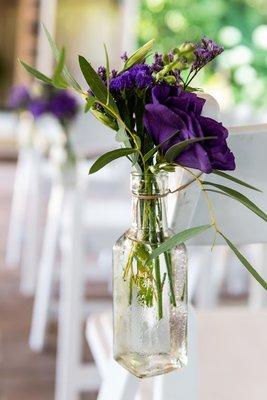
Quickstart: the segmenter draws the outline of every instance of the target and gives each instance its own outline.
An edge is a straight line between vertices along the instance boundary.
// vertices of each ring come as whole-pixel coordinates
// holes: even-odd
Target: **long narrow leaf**
[[[128,148],[120,148],[122,149],[117,149],[106,153],[97,159],[90,169],[89,174],[95,173],[96,172],[112,161],[120,157],[126,156],[137,152],[137,150],[136,149]]]
[[[148,151],[144,156],[144,160],[145,162],[149,160],[160,148],[162,146],[180,132],[179,130],[177,131],[176,131],[165,140],[161,143]]]
[[[85,79],[88,84],[94,95],[101,103],[106,104],[108,97],[108,92],[107,88],[100,78],[97,73],[91,65],[83,56],[79,56],[79,62],[81,70]],[[111,109],[116,113],[118,113],[118,109],[116,104],[112,96],[110,94],[109,96],[109,100],[108,104]]]
[[[208,140],[216,139],[218,137],[212,136],[209,137],[197,138],[185,140],[178,143],[169,148],[165,155],[165,159],[169,162],[171,162],[185,150],[186,148],[195,143],[203,141]]]
[[[177,245],[181,244],[195,236],[198,235],[211,228],[211,225],[203,225],[198,227],[190,228],[188,229],[178,233],[171,237],[161,244],[154,250],[152,252],[150,255],[150,259],[152,259],[157,258],[160,254],[165,253],[165,252],[170,250]]]
[[[134,65],[140,63],[145,59],[149,52],[152,48],[154,44],[155,39],[152,39],[140,48],[133,53],[128,59],[125,63],[124,66],[123,71],[127,70],[128,69]]]
[[[161,146],[161,144],[158,145],[148,151],[144,156],[144,161],[146,162],[158,151]]]
[[[89,96],[88,98],[87,96],[86,103],[84,111],[86,114],[89,111],[94,104],[96,100],[94,96]]]
[[[54,86],[58,88],[62,88],[63,89],[68,87],[68,85],[64,78],[63,79],[62,74],[65,62],[65,50],[66,49],[62,48],[59,56],[57,66],[54,73],[52,80]]]
[[[116,131],[116,133],[119,129],[119,127],[116,119],[114,119],[111,115],[103,113],[104,112],[99,111],[96,109],[91,108],[91,111],[94,116],[103,124],[110,128],[111,129]]]
[[[249,262],[239,251],[235,246],[225,235],[220,232],[218,233],[223,237],[227,244],[235,254],[237,257],[245,267],[250,273],[262,286],[266,291],[267,289],[267,283],[259,274]]]
[[[231,188],[227,187],[223,185],[217,184],[210,182],[206,181],[202,181],[203,184],[206,185],[212,186],[224,192],[233,198],[241,203],[265,221],[267,221],[267,214],[263,211],[249,199],[244,195],[237,191]]]
[[[106,70],[107,86],[107,96],[106,105],[110,104],[109,103],[110,91],[109,93],[110,76],[110,67],[109,58],[106,45],[104,44],[105,55],[106,59]]]
[[[219,176],[232,181],[238,184],[253,190],[260,192],[262,192],[261,190],[239,179],[231,175],[221,171],[217,170],[214,170],[211,172]]]
[[[51,85],[52,84],[52,80],[48,77],[37,70],[33,68],[24,62],[20,60],[19,60],[22,65],[27,71],[28,72],[35,77],[40,80],[46,83]]]
[[[78,82],[77,82],[68,69],[66,65],[64,65],[63,70],[63,75],[64,77],[74,89],[78,91],[82,91],[82,89]],[[55,58],[58,62],[60,52],[55,42],[47,29],[43,23],[43,28],[48,41]]]

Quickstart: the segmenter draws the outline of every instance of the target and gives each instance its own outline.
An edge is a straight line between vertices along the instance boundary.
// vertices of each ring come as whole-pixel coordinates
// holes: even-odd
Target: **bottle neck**
[[[132,173],[132,217],[131,232],[138,240],[157,241],[158,243],[159,236],[164,236],[167,234],[168,228],[166,213],[166,199],[168,191],[168,175],[165,173],[151,174],[147,175]]]

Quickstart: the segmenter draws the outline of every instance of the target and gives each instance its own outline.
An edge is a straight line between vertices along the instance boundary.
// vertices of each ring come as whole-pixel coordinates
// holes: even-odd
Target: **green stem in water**
[[[162,292],[163,288],[162,284],[161,279],[160,265],[159,258],[156,258],[154,264],[155,262],[155,273],[156,283],[158,307],[158,316],[159,320],[161,320],[163,316],[163,309]]]
[[[169,253],[170,252],[164,252],[164,256],[167,270],[168,277],[170,288],[171,299],[171,303],[176,307],[177,304],[176,303],[175,293],[173,281],[173,277],[172,264],[171,257]],[[161,222],[162,218],[162,211],[161,206],[160,199],[157,199],[157,204],[159,216],[159,219]],[[163,243],[165,239],[164,237],[164,233],[162,227],[159,223],[159,231],[160,239],[161,243]]]
[[[159,320],[161,320],[163,316],[163,307],[162,294],[163,290],[161,277],[160,264],[159,257],[157,257],[154,262],[155,276],[157,296],[157,300],[158,316]],[[146,203],[149,208],[150,215],[150,219],[149,221],[151,226],[150,233],[150,237],[152,245],[155,248],[157,245],[157,235],[156,228],[157,224],[156,211],[156,200],[151,200]],[[147,193],[153,194],[153,183],[149,174],[146,180],[148,188]]]

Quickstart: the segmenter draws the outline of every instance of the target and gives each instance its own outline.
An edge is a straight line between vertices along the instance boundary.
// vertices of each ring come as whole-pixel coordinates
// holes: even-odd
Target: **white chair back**
[[[235,155],[237,167],[233,175],[261,189],[263,193],[257,192],[236,184],[230,181],[215,175],[206,175],[203,179],[234,188],[247,196],[263,210],[267,211],[267,181],[266,177],[267,157],[266,153],[267,145],[267,124],[250,126],[243,126],[230,128],[229,145]],[[232,239],[236,245],[255,243],[262,243],[267,242],[267,224],[244,206],[240,204],[235,200],[226,197],[222,195],[210,193],[219,227],[225,235]],[[185,229],[183,219],[185,218],[184,211],[187,212],[186,218],[190,226],[194,226],[203,225],[209,223],[209,217],[206,203],[204,196],[200,195],[197,204],[195,204],[196,193],[193,188],[197,185],[194,183],[188,193],[179,195],[177,201],[176,209],[181,211],[173,216],[173,225],[176,230],[180,230]],[[209,245],[212,241],[214,232],[211,230],[205,234],[195,237],[189,243],[193,245]],[[222,244],[223,240],[218,238],[217,244]],[[190,213],[194,213],[190,224]],[[181,214],[182,224],[178,223]]]

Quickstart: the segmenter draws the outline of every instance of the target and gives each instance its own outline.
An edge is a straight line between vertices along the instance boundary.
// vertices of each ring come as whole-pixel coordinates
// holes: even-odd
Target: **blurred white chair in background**
[[[41,200],[41,193],[46,166],[41,149],[34,145],[35,138],[38,136],[38,126],[29,115],[19,119],[17,127],[17,137],[19,144],[19,149],[12,200],[6,251],[6,266],[17,266],[21,261],[20,274],[20,290],[22,294],[30,296],[34,294],[37,272],[38,249],[40,242],[40,228]]]
[[[266,158],[267,134],[267,124],[238,127],[230,128],[229,145],[236,157],[237,166],[236,173],[237,177],[261,189],[263,193],[250,190],[227,180],[214,176],[205,179],[232,187],[248,196],[254,202],[266,212],[267,196],[267,182],[265,174],[267,162]],[[255,247],[252,256],[252,263],[263,277],[267,278],[267,263],[263,256],[266,251],[267,235],[267,224],[236,201],[229,198],[225,202],[225,197],[215,194],[211,194],[219,226],[224,234],[238,246],[256,243],[261,244]],[[214,233],[210,232],[198,238],[193,238],[188,244],[195,247],[192,259],[197,263],[191,263],[190,272],[195,292],[190,294],[196,297],[197,304],[201,307],[211,308],[217,304],[221,287],[229,259],[229,249],[224,244],[223,240],[219,236],[216,243],[220,246],[211,253],[207,246],[212,242]],[[250,304],[259,307],[265,305],[267,293],[251,276],[251,281],[249,299]],[[209,218],[205,201],[201,195],[197,205],[195,214],[192,221],[192,226],[206,224]],[[183,207],[177,210],[176,220],[179,225],[180,214],[183,219]],[[176,221],[173,225],[176,231]],[[202,245],[199,249],[196,245]]]
[[[33,126],[32,119],[27,118],[17,120],[15,131],[19,147],[17,164],[16,168],[13,192],[11,204],[11,209],[6,249],[6,265],[10,267],[16,266],[21,261],[22,241],[24,226],[26,219],[26,212],[32,169],[32,150],[27,143],[29,140]]]
[[[51,296],[56,264],[56,255],[59,242],[61,249],[59,312],[58,342],[56,384],[56,399],[75,399],[80,391],[95,390],[98,386],[98,380],[93,366],[82,363],[82,347],[83,319],[85,312],[95,312],[110,308],[110,301],[98,299],[88,302],[88,308],[84,298],[84,289],[87,278],[91,282],[111,282],[111,257],[105,267],[100,269],[88,261],[89,270],[84,269],[87,263],[84,255],[85,241],[90,251],[106,253],[106,248],[111,248],[114,241],[126,228],[129,205],[128,198],[122,197],[120,193],[125,192],[125,185],[128,185],[128,173],[126,165],[120,163],[116,168],[116,163],[95,175],[88,177],[89,162],[81,162],[77,174],[69,181],[56,176],[53,183],[50,197],[46,227],[35,299],[30,338],[30,347],[35,351],[41,351],[44,345],[46,328],[53,303]],[[89,229],[88,240],[84,238],[85,228]],[[103,213],[103,209],[108,208],[109,213]],[[104,260],[108,258],[104,253]]]

